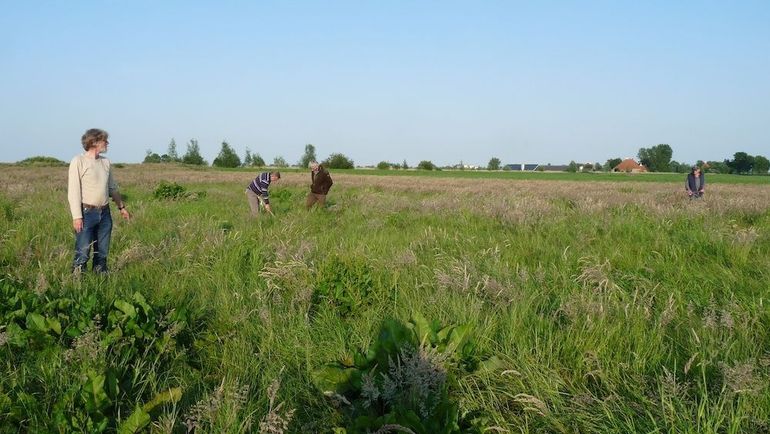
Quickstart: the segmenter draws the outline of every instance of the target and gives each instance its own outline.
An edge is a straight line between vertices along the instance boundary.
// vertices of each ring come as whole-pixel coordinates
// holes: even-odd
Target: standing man
[[[93,272],[107,273],[107,258],[111,236],[112,220],[109,205],[109,196],[113,199],[124,219],[129,220],[130,215],[126,208],[112,174],[110,161],[99,154],[107,152],[109,133],[100,129],[89,129],[82,135],[81,142],[85,152],[73,158],[70,162],[68,176],[68,198],[75,234],[75,254],[73,264],[73,272],[82,272],[86,269],[92,246],[94,247],[92,267]]]
[[[265,209],[269,214],[274,216],[269,201],[269,187],[272,182],[278,181],[281,177],[280,172],[276,171],[271,172],[264,172],[260,174],[250,183],[245,191],[250,208],[252,217],[256,217],[260,212],[260,205],[263,205]]]
[[[313,205],[317,203],[320,208],[323,208],[326,200],[326,196],[333,183],[333,182],[329,173],[325,168],[316,161],[309,162],[309,167],[311,170],[311,181],[310,192],[307,197],[306,203],[306,207],[309,211]]]
[[[698,199],[703,197],[705,188],[705,178],[698,166],[692,166],[690,174],[688,174],[686,181],[686,189],[688,196],[692,199]]]

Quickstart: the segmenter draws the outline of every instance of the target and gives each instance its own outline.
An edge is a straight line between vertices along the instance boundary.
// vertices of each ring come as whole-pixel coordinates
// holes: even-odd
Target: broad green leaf
[[[8,326],[6,330],[7,335],[9,344],[16,347],[21,348],[26,346],[28,342],[28,332],[24,330],[14,322],[11,322]]]
[[[344,393],[348,388],[349,383],[355,371],[358,371],[354,368],[344,368],[336,366],[325,366],[314,371],[311,375],[313,382],[321,391],[326,392]]]
[[[143,406],[143,410],[149,413],[156,407],[161,404],[172,403],[178,402],[182,396],[182,389],[179,387],[175,387],[159,393],[150,401]]]
[[[46,324],[48,329],[55,332],[57,335],[61,335],[62,330],[61,328],[61,324],[57,319],[53,318],[46,318]]]
[[[45,318],[41,315],[35,312],[30,312],[26,317],[26,328],[31,331],[47,332],[48,328],[46,324]]]
[[[493,372],[502,369],[503,365],[503,361],[496,356],[493,356],[479,363],[479,370],[486,372]]]
[[[414,326],[414,330],[419,342],[422,343],[429,342],[431,337],[432,331],[429,323],[420,312],[414,310],[411,321]]]
[[[119,300],[114,301],[114,306],[128,317],[132,318],[136,317],[136,311],[135,307],[131,304],[123,300]]]
[[[143,311],[144,309],[145,314],[149,315],[152,311],[151,307],[147,302],[145,298],[141,293],[137,292],[136,291],[133,295],[133,299],[136,304],[142,307]]]
[[[454,328],[450,333],[449,338],[447,342],[447,352],[454,352],[464,344],[469,336],[470,335],[471,327],[469,324],[464,324]]]
[[[117,432],[120,434],[132,434],[137,432],[148,425],[150,423],[151,419],[150,415],[141,407],[137,405],[135,409],[131,415],[119,425]]]
[[[85,403],[86,408],[90,414],[101,411],[105,406],[109,404],[109,399],[104,389],[106,377],[100,374],[95,374],[92,370],[88,375],[89,379],[83,386],[81,395]]]

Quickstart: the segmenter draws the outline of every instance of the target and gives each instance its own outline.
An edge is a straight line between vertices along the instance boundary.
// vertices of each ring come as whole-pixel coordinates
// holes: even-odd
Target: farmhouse
[[[647,168],[644,166],[638,163],[632,158],[627,158],[613,168],[613,172],[631,172],[635,173],[640,172],[647,172]]]
[[[508,165],[504,166],[504,170],[517,171],[536,171],[539,166],[539,164],[506,164]]]

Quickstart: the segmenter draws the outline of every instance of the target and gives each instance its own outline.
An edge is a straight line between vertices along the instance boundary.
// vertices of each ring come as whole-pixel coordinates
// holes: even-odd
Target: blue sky
[[[359,164],[406,160],[412,165],[425,158],[441,165],[461,162],[484,165],[494,156],[505,162],[567,163],[637,155],[638,149],[668,142],[677,161],[722,160],[739,151],[770,156],[770,2],[764,1],[551,1],[529,2],[497,1],[277,1],[273,2],[131,1],[0,1],[0,161],[16,161],[38,154],[67,160],[80,151],[79,138],[85,129],[98,126],[111,132],[110,158],[114,161],[140,162],[148,148],[163,154],[172,136],[183,154],[187,140],[197,137],[204,157],[211,162],[225,139],[242,155],[247,147],[269,162],[278,154],[291,163],[298,161],[307,143],[315,144],[319,158],[341,151]]]

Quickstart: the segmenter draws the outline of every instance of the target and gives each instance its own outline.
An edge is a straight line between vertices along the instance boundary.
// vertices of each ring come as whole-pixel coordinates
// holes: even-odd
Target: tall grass
[[[137,372],[128,392],[115,401],[106,430],[117,430],[137,406],[170,389],[181,388],[181,398],[148,411],[154,432],[243,432],[327,432],[346,423],[338,402],[322,393],[312,382],[312,372],[330,361],[350,359],[373,343],[384,318],[409,319],[415,311],[442,324],[471,324],[478,351],[499,361],[495,367],[460,377],[453,394],[463,414],[484,413],[486,432],[642,432],[749,433],[770,431],[770,313],[767,290],[770,279],[770,188],[765,184],[710,183],[705,200],[690,202],[682,192],[683,181],[661,182],[559,182],[537,179],[475,179],[427,177],[380,177],[336,172],[327,210],[304,211],[308,174],[288,172],[271,190],[276,218],[250,219],[243,192],[254,173],[138,166],[115,170],[134,220],[115,222],[108,279],[87,275],[75,279],[68,273],[74,243],[66,205],[66,168],[4,168],[0,188],[0,263],[3,278],[40,300],[94,296],[102,312],[140,292],[157,313],[160,331],[165,330],[161,318],[183,309],[190,311],[186,334],[177,338],[174,352],[131,358]],[[51,366],[66,368],[74,353],[88,344],[86,332],[76,337],[51,335],[39,348],[47,357],[20,352],[8,342],[9,324],[0,325],[0,432],[54,430],[46,405],[31,405],[11,426],[8,400],[21,386],[30,390],[28,399],[54,405],[67,390],[87,383],[78,370],[62,377]],[[154,199],[152,190],[164,179],[207,194],[173,201]],[[119,349],[109,346],[95,352],[94,369],[122,364]],[[334,298],[323,288],[342,288],[342,296]]]

